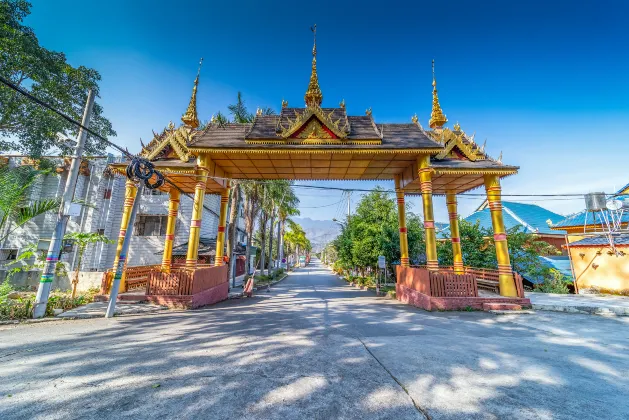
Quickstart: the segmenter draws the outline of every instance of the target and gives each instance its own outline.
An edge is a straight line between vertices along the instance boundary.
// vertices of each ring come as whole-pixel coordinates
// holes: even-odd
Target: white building
[[[125,178],[106,171],[108,163],[122,160],[113,156],[88,158],[87,164],[83,164],[76,185],[75,200],[81,200],[90,205],[81,207],[81,215],[69,218],[67,232],[99,232],[114,240],[118,238],[125,194]],[[128,258],[128,266],[157,264],[161,263],[161,252],[164,245],[169,195],[160,191],[144,189],[134,227]],[[28,245],[37,244],[39,249],[47,250],[57,218],[57,212],[50,212],[37,217],[13,232],[0,245],[0,267],[9,263]],[[58,163],[58,173],[39,177],[29,191],[28,200],[34,201],[46,198],[61,197],[65,187],[69,166],[62,158],[53,158],[54,163]],[[81,271],[102,271],[112,268],[117,244],[91,244],[85,251],[82,263]],[[217,237],[220,196],[207,194],[204,200],[204,210],[201,229],[201,237],[210,239]],[[182,193],[175,233],[174,247],[187,243],[192,212],[192,198]],[[61,261],[68,264],[69,269],[75,269],[77,257],[77,249],[68,243],[62,252]],[[241,207],[239,211],[237,241],[242,244],[246,242]],[[8,164],[13,166],[22,165],[23,157],[11,157]]]

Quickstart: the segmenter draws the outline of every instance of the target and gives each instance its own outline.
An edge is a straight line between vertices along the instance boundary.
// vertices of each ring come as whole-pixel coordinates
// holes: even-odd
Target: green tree
[[[0,4],[0,75],[40,99],[51,104],[60,111],[80,121],[87,96],[88,89],[93,89],[98,95],[98,83],[101,77],[97,71],[83,66],[73,67],[68,64],[63,53],[48,50],[40,45],[34,32],[30,27],[23,25],[24,18],[30,14],[31,4],[23,0],[2,0]],[[68,147],[58,142],[57,133],[76,134],[77,128],[60,117],[4,85],[0,85],[0,149],[18,151],[37,158],[56,146],[64,153],[69,153]],[[90,124],[91,129],[104,137],[116,135],[111,124],[103,115],[103,108],[95,102]],[[87,154],[103,153],[106,145],[92,136],[88,136],[85,148]]]
[[[337,264],[346,270],[356,268],[363,272],[368,268],[376,269],[378,256],[383,255],[389,265],[396,264],[400,262],[399,231],[398,213],[395,200],[380,188],[376,188],[375,190],[363,196],[358,204],[356,211],[342,226],[342,231],[333,243],[338,256]],[[407,218],[407,229],[409,248],[409,257],[414,264],[421,263],[425,258],[424,236],[420,218],[410,211],[410,203],[406,205]]]
[[[72,298],[76,297],[76,291],[79,280],[79,274],[82,263],[84,253],[88,245],[100,243],[114,243],[114,241],[101,234],[93,232],[92,233],[76,232],[65,234],[64,239],[73,241],[77,247],[77,261],[73,279],[72,282]]]
[[[539,255],[556,255],[561,253],[546,242],[540,240],[537,235],[526,232],[522,226],[517,225],[507,229],[507,236],[511,265],[516,272],[529,275],[547,277],[551,274],[539,259]],[[481,226],[479,222],[474,223],[464,220],[459,220],[459,226],[463,261],[466,266],[484,268],[497,269],[497,263],[492,230]],[[451,241],[445,241],[438,244],[439,265],[448,266],[453,264]]]
[[[28,190],[38,177],[46,175],[47,172],[38,170],[30,166],[22,166],[11,168],[7,165],[0,168],[0,242],[7,238],[9,234],[25,224],[32,219],[44,213],[51,211],[58,210],[60,204],[57,199],[45,199],[26,203],[26,197]]]

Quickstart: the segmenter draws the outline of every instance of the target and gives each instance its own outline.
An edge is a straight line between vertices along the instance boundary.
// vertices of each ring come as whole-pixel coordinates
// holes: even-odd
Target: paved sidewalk
[[[525,294],[531,301],[534,310],[539,310],[599,315],[606,315],[629,316],[629,297],[605,295],[567,295],[532,292]]]
[[[94,302],[83,306],[75,308],[57,315],[56,318],[84,319],[91,318],[104,318],[107,308],[109,302]],[[167,308],[159,305],[139,303],[124,303],[118,302],[114,314],[118,316],[141,314],[147,314],[159,312],[167,310]]]

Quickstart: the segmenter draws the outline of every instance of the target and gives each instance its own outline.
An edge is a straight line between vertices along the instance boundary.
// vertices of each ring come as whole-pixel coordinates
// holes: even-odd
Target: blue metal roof
[[[606,236],[593,236],[595,237],[590,237],[577,241],[570,243],[570,246],[602,246],[609,245],[609,238]],[[613,236],[615,245],[629,245],[629,234],[622,234],[618,235]]]
[[[547,220],[554,222],[565,218],[563,216],[543,208],[537,205],[503,201],[503,218],[506,229],[516,226],[522,226],[525,232],[532,233],[562,235],[564,231],[551,230],[547,223]],[[491,214],[489,208],[485,208],[471,214],[464,219],[472,224],[478,221],[481,227],[491,230],[492,228]],[[439,236],[441,238],[449,238],[450,233],[448,229],[444,229]]]
[[[557,270],[563,274],[571,281],[573,280],[572,269],[571,271],[570,261],[568,256],[539,256],[542,265],[548,268],[553,268]],[[535,284],[540,284],[544,282],[544,278],[541,276],[534,276],[524,273],[522,273],[525,279]]]
[[[593,212],[588,212],[584,210],[584,211],[571,215],[553,224],[553,228],[562,227],[580,226],[589,225],[601,224],[601,215]],[[629,222],[629,213],[623,213],[621,220],[623,222]],[[611,217],[607,214],[608,220],[611,220]],[[599,213],[605,213],[606,215],[607,211],[603,211]]]

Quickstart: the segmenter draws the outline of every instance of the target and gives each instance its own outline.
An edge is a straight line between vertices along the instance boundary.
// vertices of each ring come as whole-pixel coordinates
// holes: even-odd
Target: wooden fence
[[[436,297],[477,297],[478,293],[476,280],[474,276],[469,274],[457,274],[445,272],[433,272],[429,272],[430,288],[430,295]]]
[[[464,275],[470,275],[474,277],[476,285],[476,290],[481,289],[490,291],[499,294],[499,275],[498,271],[493,269],[470,267],[466,266],[464,269]],[[514,271],[513,274],[517,293],[519,298],[524,298],[523,278],[520,274]],[[441,267],[441,265],[436,273],[450,274],[454,274],[454,270],[452,266],[447,266]],[[412,266],[415,268],[420,268],[425,269],[425,266]]]
[[[177,269],[168,273],[157,270],[150,272],[146,286],[146,295],[192,295],[194,275],[194,272],[183,269]]]
[[[158,270],[161,265],[149,265],[145,266],[134,266],[125,268],[125,292],[131,290],[146,288],[149,274],[153,270]],[[101,294],[108,294],[113,283],[114,273],[113,269],[109,269],[103,273],[103,278],[101,284]]]

